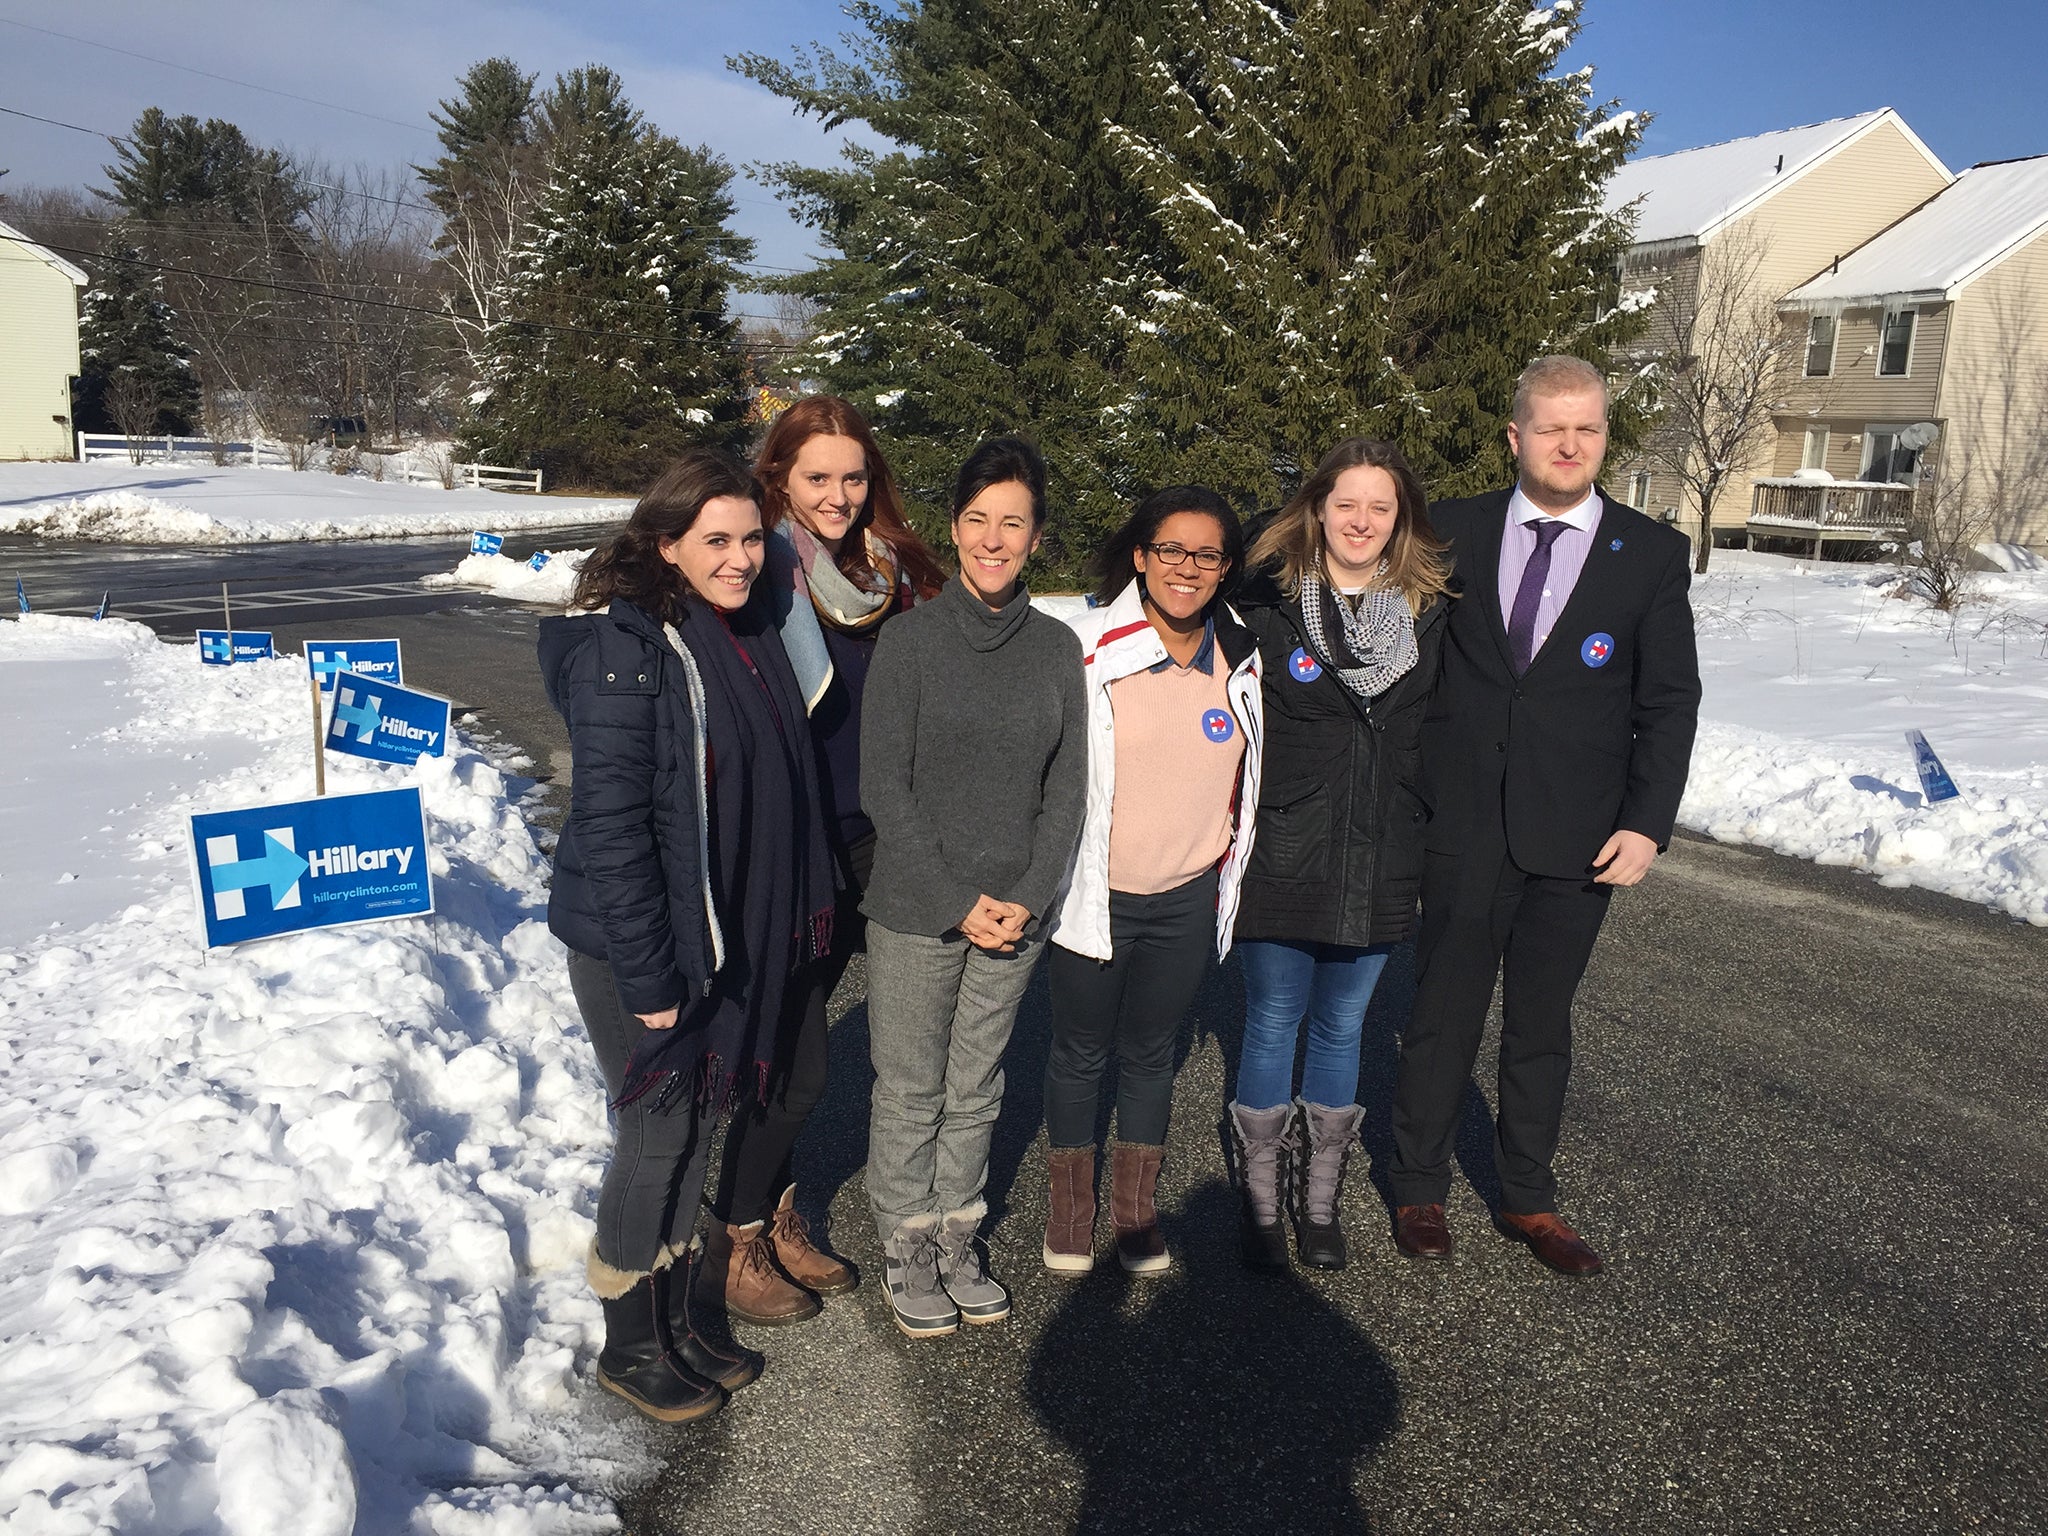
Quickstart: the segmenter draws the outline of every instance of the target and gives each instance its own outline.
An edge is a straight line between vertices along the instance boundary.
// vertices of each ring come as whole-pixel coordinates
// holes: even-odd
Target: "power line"
[[[301,179],[302,186],[428,213],[445,220],[445,213],[433,205],[398,197],[390,197],[360,189]],[[123,144],[139,149],[143,148],[132,136],[112,133],[0,105],[0,113],[96,137],[118,146]],[[701,236],[708,243],[750,243],[750,237],[720,232]],[[806,270],[748,261],[731,264],[756,270],[795,273]],[[735,202],[756,202],[760,200],[733,198]]]
[[[178,275],[263,289],[297,296],[451,320],[446,310],[382,299],[359,297],[232,274],[208,272],[134,257],[107,254],[53,243],[32,241],[25,236],[1,237],[22,245],[41,245],[46,249],[91,260],[109,261]],[[633,332],[599,330],[540,321],[511,319],[500,323],[509,327],[614,340],[627,340],[653,344],[670,339]],[[721,319],[732,317],[733,311],[695,309],[682,312],[688,315]]]

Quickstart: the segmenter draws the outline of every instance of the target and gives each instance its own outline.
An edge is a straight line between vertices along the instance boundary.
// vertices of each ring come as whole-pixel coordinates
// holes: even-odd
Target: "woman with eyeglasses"
[[[1176,486],[1143,501],[1097,556],[1097,587],[1089,608],[1069,621],[1081,639],[1089,719],[1089,785],[1082,833],[1058,913],[1048,964],[1054,1029],[1045,1082],[1051,1194],[1042,1257],[1054,1272],[1081,1273],[1093,1268],[1099,1091],[1111,1055],[1119,1064],[1109,1200],[1118,1262],[1129,1274],[1159,1273],[1172,1264],[1156,1218],[1155,1194],[1165,1152],[1179,1028],[1206,971],[1209,951],[1227,955],[1245,856],[1253,844],[1262,730],[1259,651],[1254,637],[1221,598],[1225,583],[1242,562],[1242,534],[1237,516],[1217,494],[1200,486]]]
[[[1244,612],[1263,656],[1267,749],[1259,796],[1259,835],[1246,875],[1235,931],[1246,987],[1246,1019],[1235,1097],[1228,1110],[1243,1201],[1241,1256],[1254,1268],[1287,1267],[1283,1210],[1294,1218],[1303,1263],[1340,1269],[1348,1256],[1338,1211],[1342,1184],[1364,1114],[1356,1101],[1363,1019],[1390,948],[1409,935],[1419,895],[1426,807],[1416,792],[1420,724],[1439,669],[1449,590],[1447,549],[1430,528],[1422,487],[1397,446],[1355,436],[1338,443],[1252,543]],[[1305,1018],[1308,1038],[1298,1095],[1293,1066]]]

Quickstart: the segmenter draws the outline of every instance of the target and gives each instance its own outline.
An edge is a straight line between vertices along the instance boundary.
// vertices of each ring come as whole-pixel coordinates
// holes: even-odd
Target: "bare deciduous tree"
[[[1661,286],[1650,333],[1658,352],[1651,372],[1661,409],[1645,451],[1670,471],[1693,498],[1699,519],[1694,570],[1703,574],[1709,567],[1715,507],[1730,478],[1741,474],[1775,438],[1774,406],[1801,351],[1797,334],[1780,319],[1773,294],[1758,278],[1766,253],[1761,239],[1751,231],[1735,231],[1706,244],[1688,269]]]
[[[154,434],[162,404],[161,396],[150,376],[140,369],[125,367],[113,372],[107,379],[104,398],[107,409],[124,438],[131,463],[138,466],[144,462],[146,451],[142,442]]]

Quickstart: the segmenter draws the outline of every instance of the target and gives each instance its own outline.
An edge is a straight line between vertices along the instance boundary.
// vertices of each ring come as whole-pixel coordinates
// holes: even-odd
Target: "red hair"
[[[776,418],[756,457],[755,472],[764,489],[763,526],[771,531],[793,513],[787,490],[788,477],[804,444],[818,435],[843,436],[855,442],[863,451],[869,483],[867,500],[833,562],[849,579],[876,575],[862,535],[869,528],[892,549],[898,565],[920,600],[931,598],[944,586],[947,577],[932,553],[905,518],[896,484],[866,420],[854,406],[840,397],[819,394],[802,397]]]

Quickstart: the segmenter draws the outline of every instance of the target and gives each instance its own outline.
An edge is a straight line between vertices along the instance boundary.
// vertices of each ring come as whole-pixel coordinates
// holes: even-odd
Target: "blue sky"
[[[476,0],[351,0],[340,6],[287,0],[0,0],[0,104],[102,131],[123,131],[145,105],[234,119],[256,137],[338,165],[395,166],[436,152],[427,114],[474,59],[503,51],[544,74],[594,60],[612,64],[647,115],[680,138],[709,144],[732,160],[831,160],[835,143],[722,65],[726,54],[745,49],[786,56],[794,45],[845,31],[837,0],[593,0],[576,6]],[[1892,105],[1953,170],[1983,160],[2048,152],[2048,95],[2039,87],[2042,1],[1764,0],[1584,0],[1585,28],[1566,64],[1596,66],[1596,93],[1655,115],[1642,153],[1656,153]],[[0,163],[15,184],[93,182],[108,146],[88,135],[0,116]],[[761,187],[741,183],[738,225],[759,240],[762,265],[787,268],[809,259],[812,242]]]

